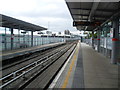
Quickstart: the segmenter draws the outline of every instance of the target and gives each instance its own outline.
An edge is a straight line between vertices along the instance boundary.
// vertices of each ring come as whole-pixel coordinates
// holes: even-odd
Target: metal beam
[[[71,14],[74,16],[85,16],[89,17],[88,20],[90,21],[92,20],[89,20],[91,16],[87,14]],[[108,16],[95,15],[93,16],[92,14],[92,17],[97,18],[105,18],[105,19],[110,17]]]
[[[96,9],[96,11],[103,12],[115,12],[117,10],[105,9]],[[84,8],[71,8],[69,9],[78,10],[85,10],[90,11],[92,9]]]
[[[91,11],[88,18],[89,21],[92,21],[92,16],[93,18],[95,11],[96,13],[97,6],[98,8],[99,2],[101,0],[98,0],[98,2],[93,2],[93,7],[92,5]]]
[[[114,14],[108,19],[103,23],[102,22],[101,27],[105,24],[110,21],[116,17],[120,17],[120,11],[119,11]],[[95,30],[99,29],[98,28],[98,27],[94,29]]]
[[[90,15],[86,14],[72,14],[70,15],[77,16],[87,16],[88,17]]]
[[[83,19],[77,18],[73,18],[74,21],[88,21],[88,19],[86,18],[81,18]],[[94,18],[94,21],[103,22],[105,22],[106,19],[102,19],[102,20],[96,18],[95,20]]]

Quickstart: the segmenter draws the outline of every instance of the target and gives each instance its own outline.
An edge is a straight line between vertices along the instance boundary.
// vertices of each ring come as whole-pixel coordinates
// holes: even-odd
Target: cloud
[[[0,12],[2,12],[2,14],[3,14],[14,17],[15,18],[23,20],[29,22],[36,24],[41,26],[48,27],[48,22],[50,22],[50,28],[57,31],[64,31],[65,29],[76,30],[76,29],[72,27],[72,19],[66,4],[64,0],[1,0],[0,7]]]
[[[64,0],[2,0],[2,1],[0,5],[0,9],[1,7],[0,11],[3,13],[7,13],[14,16],[15,15],[20,15],[28,17],[44,17],[42,16],[47,17],[66,17],[64,18],[68,17],[68,14],[64,12],[68,11],[67,10],[66,6],[64,2]]]

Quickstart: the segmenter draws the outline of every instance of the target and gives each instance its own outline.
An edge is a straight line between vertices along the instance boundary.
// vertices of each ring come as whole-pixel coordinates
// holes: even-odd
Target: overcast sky
[[[60,31],[62,32],[67,29],[71,31],[71,32],[75,32],[79,33],[78,32],[75,27],[72,26],[72,18],[69,11],[67,6],[64,0],[0,0],[0,13],[5,15],[9,16],[25,21],[42,26],[48,28],[49,25],[49,30],[51,30],[53,32],[60,32]]]

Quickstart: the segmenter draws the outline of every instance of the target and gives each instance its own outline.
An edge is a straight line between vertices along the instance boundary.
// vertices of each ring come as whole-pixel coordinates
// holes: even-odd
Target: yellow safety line
[[[77,48],[72,59],[72,61],[69,67],[69,69],[64,81],[62,87],[60,88],[66,88],[71,74],[75,61],[76,59],[77,61],[77,57],[78,51],[80,49]]]

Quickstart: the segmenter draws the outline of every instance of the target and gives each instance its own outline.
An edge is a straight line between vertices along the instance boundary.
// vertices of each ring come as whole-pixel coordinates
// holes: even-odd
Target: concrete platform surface
[[[94,50],[89,46],[86,44],[82,43],[81,45],[82,49],[83,61],[84,75],[84,79],[85,87],[88,88],[118,88],[118,66],[116,65],[114,65],[110,63],[110,59],[108,59],[104,56]]]
[[[56,77],[53,82],[50,86],[50,88],[116,88],[117,90],[118,86],[118,66],[110,63],[110,60],[105,57],[104,56],[93,49],[88,45],[84,43],[78,43],[76,50],[74,52],[66,63],[65,67],[64,65],[63,67]]]

